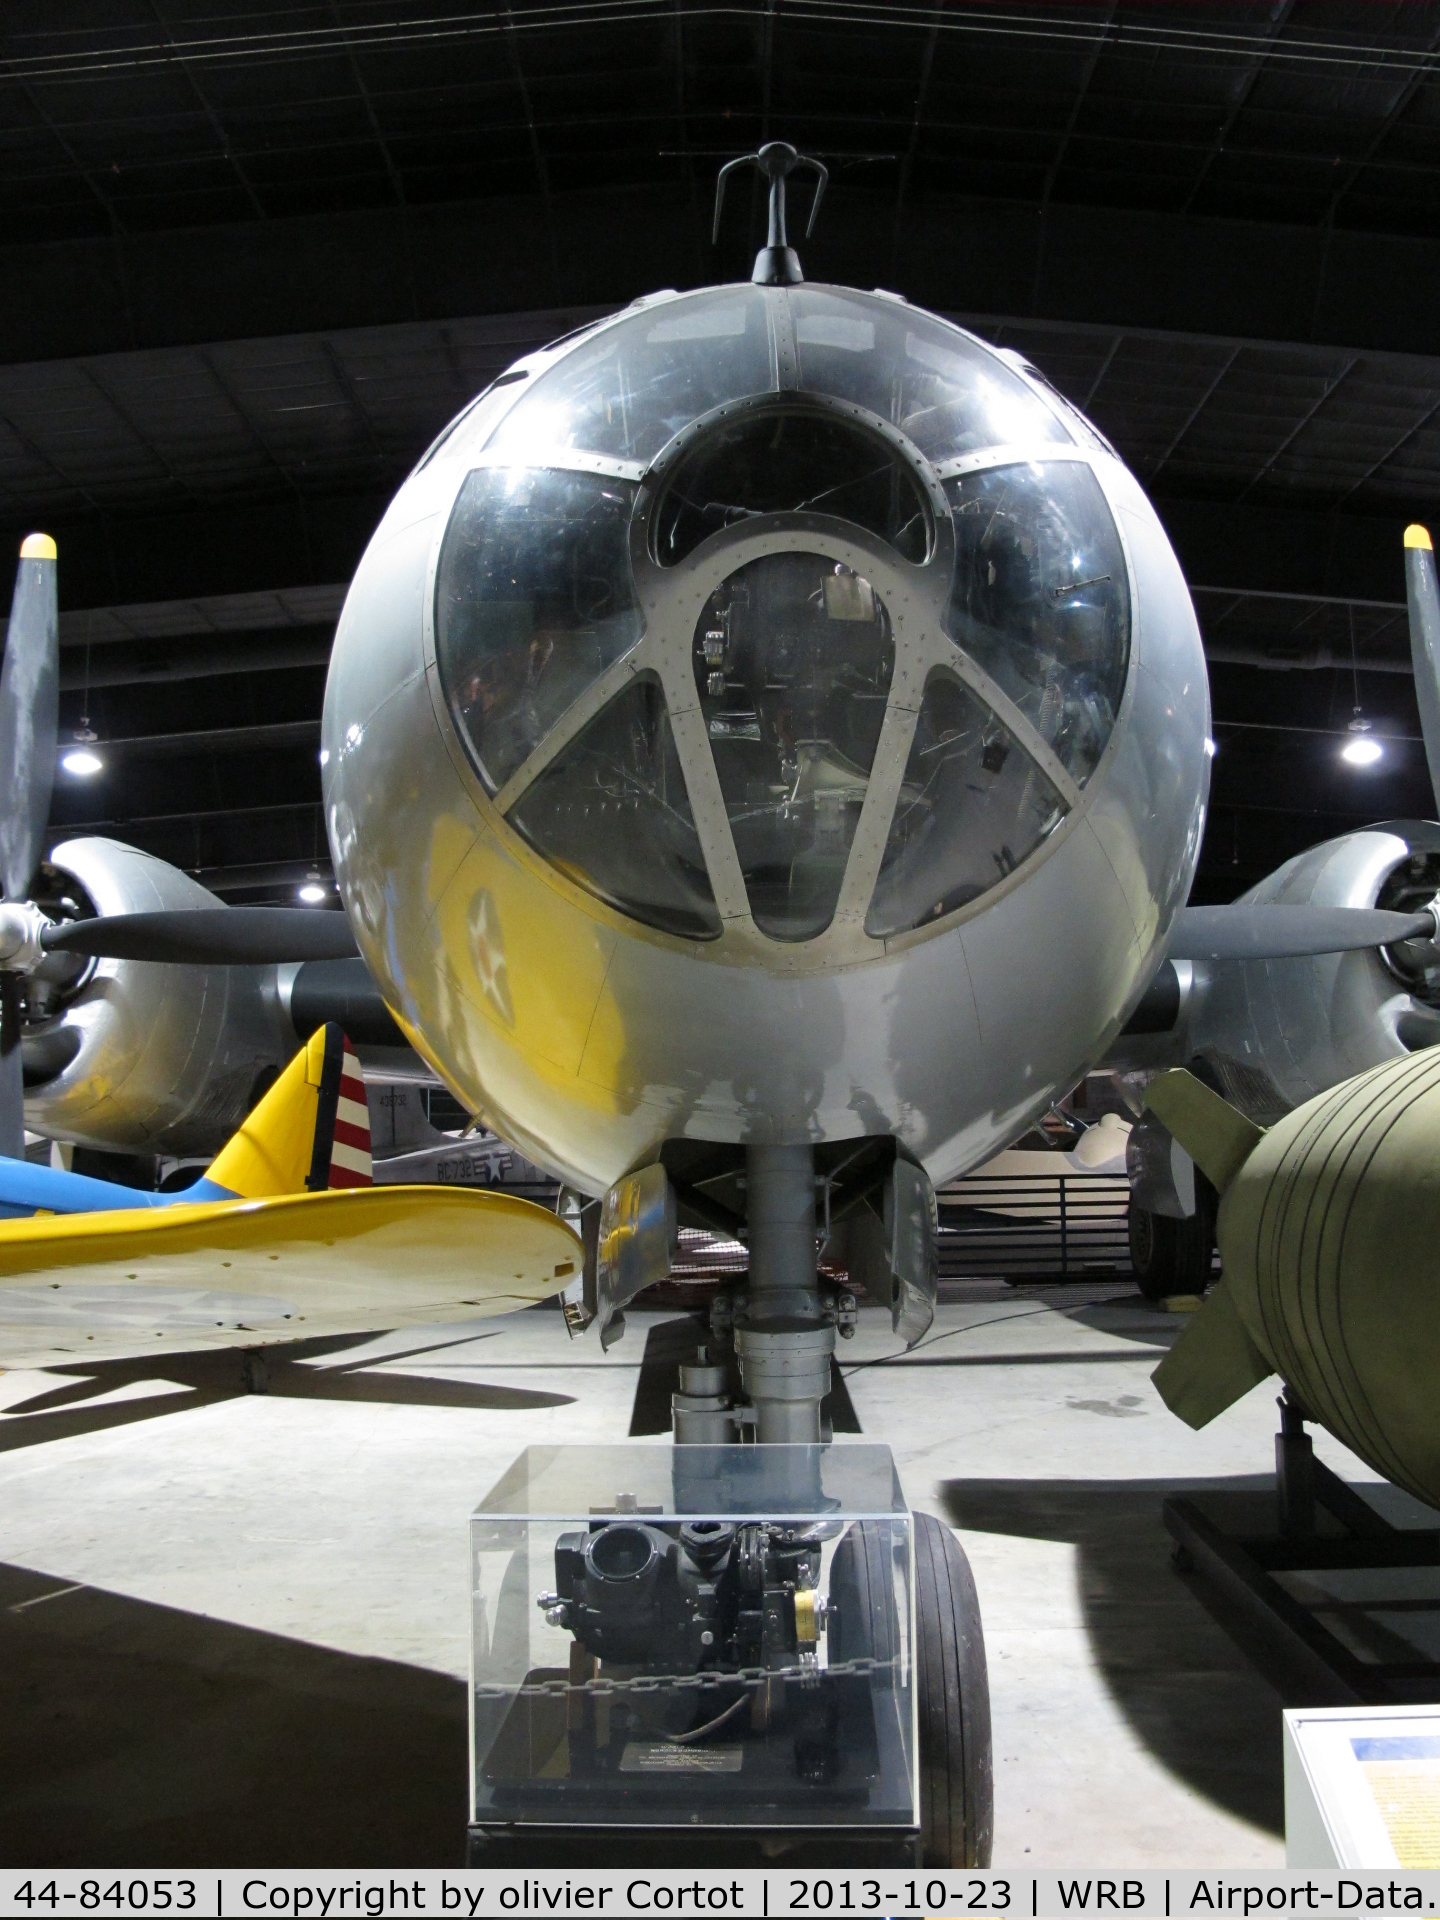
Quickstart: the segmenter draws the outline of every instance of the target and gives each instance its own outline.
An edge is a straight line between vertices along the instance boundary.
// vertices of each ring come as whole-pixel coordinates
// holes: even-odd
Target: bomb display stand
[[[1288,1394],[1279,1401],[1282,1425],[1277,1437],[1275,1494],[1211,1492],[1166,1500],[1162,1517],[1175,1542],[1175,1564],[1181,1572],[1195,1572],[1216,1589],[1239,1632],[1280,1663],[1292,1683],[1315,1704],[1429,1702],[1437,1697],[1440,1669],[1440,1529],[1394,1526],[1316,1457],[1301,1411]]]
[[[471,1861],[515,1865],[705,1858],[910,1864],[918,1859],[913,1530],[889,1449],[871,1445],[530,1447],[472,1514]]]

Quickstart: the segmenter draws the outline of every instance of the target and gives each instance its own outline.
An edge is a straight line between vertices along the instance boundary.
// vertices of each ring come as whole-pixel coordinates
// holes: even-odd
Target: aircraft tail
[[[331,1022],[315,1031],[213,1162],[204,1179],[183,1198],[220,1197],[220,1193],[253,1199],[303,1191],[368,1186],[373,1182],[368,1109],[361,1067],[340,1025]]]
[[[429,1122],[423,1102],[423,1091],[419,1086],[397,1083],[387,1086],[377,1097],[377,1108],[372,1126],[372,1149],[382,1161],[422,1149],[454,1146],[454,1142]]]
[[[1272,1364],[1251,1337],[1222,1276],[1151,1378],[1170,1411],[1198,1430],[1274,1372]],[[1145,1101],[1222,1196],[1263,1136],[1262,1130],[1182,1068],[1160,1076],[1147,1090]]]
[[[1404,534],[1409,621],[1415,688],[1428,767],[1440,818],[1440,596],[1431,536],[1424,526],[1410,525]]]

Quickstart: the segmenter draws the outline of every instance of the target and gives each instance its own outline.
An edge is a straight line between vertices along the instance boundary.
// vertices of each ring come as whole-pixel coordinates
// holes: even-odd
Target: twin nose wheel
[[[924,1865],[945,1868],[990,1866],[993,1840],[993,1763],[987,1665],[976,1589],[966,1555],[953,1533],[932,1515],[914,1513],[916,1641],[915,1664],[919,1729],[919,1812]],[[832,1662],[870,1655],[888,1662],[898,1650],[899,1630],[887,1528],[861,1520],[850,1527],[837,1546],[831,1574],[829,1652]]]

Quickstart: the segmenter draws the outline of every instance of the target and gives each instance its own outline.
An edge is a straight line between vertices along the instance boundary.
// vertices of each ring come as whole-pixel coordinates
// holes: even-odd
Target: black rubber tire
[[[989,1867],[993,1837],[993,1772],[988,1677],[978,1602],[969,1564],[954,1534],[931,1515],[915,1513],[916,1640],[914,1680],[918,1695],[920,1826],[924,1865],[944,1868]],[[890,1530],[881,1523],[855,1522],[838,1543],[831,1569],[829,1595],[833,1608],[826,1634],[829,1658],[836,1661],[872,1655],[888,1662],[899,1648]]]
[[[924,1866],[942,1868],[990,1867],[993,1842],[993,1753],[987,1666],[977,1594],[968,1561],[955,1535],[933,1515],[915,1513],[916,1678],[919,1700],[920,1824]]]
[[[898,1626],[891,1558],[891,1537],[889,1528],[879,1523],[862,1521],[851,1524],[837,1545],[830,1572],[829,1594],[832,1610],[827,1627],[827,1654],[832,1662],[872,1656],[887,1664],[894,1660],[898,1645]],[[889,1671],[882,1671],[879,1684],[887,1690],[893,1683]]]
[[[1213,1227],[1208,1207],[1200,1203],[1195,1214],[1182,1220],[1155,1214],[1136,1206],[1132,1199],[1128,1209],[1127,1222],[1131,1264],[1138,1289],[1147,1300],[1158,1303],[1174,1295],[1203,1294],[1210,1283],[1213,1249]]]

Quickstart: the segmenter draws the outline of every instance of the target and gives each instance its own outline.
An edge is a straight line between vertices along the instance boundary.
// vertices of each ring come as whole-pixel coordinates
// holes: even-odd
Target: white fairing
[[[417,1049],[485,1123],[576,1186],[598,1193],[672,1139],[796,1143],[896,1134],[939,1181],[987,1159],[1072,1086],[1114,1037],[1152,975],[1198,859],[1207,789],[1208,690],[1198,629],[1182,574],[1155,514],[1132,476],[1075,414],[977,340],[891,299],[834,289],[741,288],[656,299],[519,366],[445,437],[397,495],[362,560],[339,624],[327,686],[321,760],[335,871],[366,962]],[[1000,590],[984,532],[1014,499],[1018,534],[1009,547],[1040,627],[1060,605],[1082,637],[1126,607],[1129,641],[1105,686],[1063,662],[1040,686],[1007,658],[1011,636],[956,625],[962,549],[983,593]],[[571,569],[590,670],[554,686],[579,627],[555,624],[492,599],[525,574],[525,501],[544,545],[549,507],[567,488],[630,520],[616,583],[597,579],[591,546]],[[716,461],[777,445],[788,432],[844,461],[861,441],[914,509],[901,529],[836,510],[839,485],[778,505],[746,466],[751,505],[716,506]],[[820,675],[842,647],[857,650],[846,698],[872,673],[867,743],[834,745],[814,685],[798,673],[774,707],[775,655],[746,695],[736,649],[798,567],[816,584],[785,616],[820,635]],[[1025,531],[1024,512],[1047,538],[1082,493],[1106,523],[1094,535],[1113,562],[1047,560]],[[704,341],[711,313],[740,315],[717,333],[702,404],[676,386],[674,342]],[[844,356],[894,336],[893,404],[865,386]],[[755,383],[727,396],[717,367],[750,325],[758,342]],[[650,893],[640,872],[645,834],[690,850]],[[952,408],[912,405],[909,357],[952,383]],[[735,775],[773,737],[792,793]],[[659,766],[666,818],[655,828],[655,790],[626,787],[631,747]],[[481,592],[444,545],[451,526],[489,557]],[[971,865],[916,918],[931,862]],[[940,797],[929,754],[971,769]],[[1015,654],[1038,648],[1034,624],[1013,636]],[[974,849],[994,844],[993,869],[978,878]]]
[[[52,1042],[63,1029],[59,1058],[75,1050],[62,1070],[25,1093],[26,1126],[50,1138],[113,1150],[186,1156],[212,1154],[236,1128],[294,1043],[275,1004],[273,967],[209,968],[100,959],[45,1031]],[[50,856],[50,864],[72,877],[101,915],[221,906],[215,896],[167,863],[111,840],[86,838],[63,843]]]
[[[1380,951],[1370,949],[1321,957],[1196,965],[1186,1049],[1210,1062],[1229,1097],[1260,1121],[1268,1122],[1347,1077],[1440,1041],[1440,1010],[1419,997]],[[1395,904],[1393,889],[1413,860],[1419,863],[1414,891],[1420,903],[1433,892],[1440,851],[1440,824],[1397,820],[1322,843],[1290,861],[1241,898],[1258,903],[1366,908]]]

